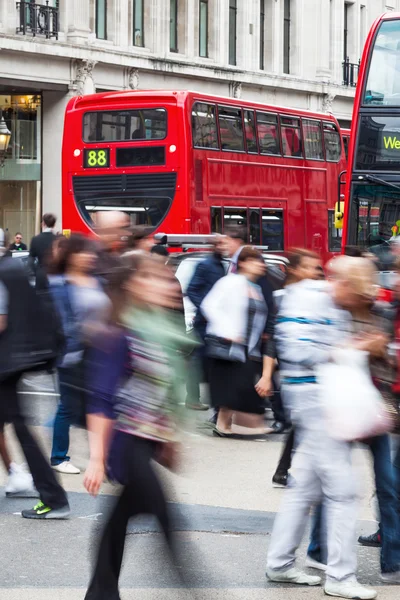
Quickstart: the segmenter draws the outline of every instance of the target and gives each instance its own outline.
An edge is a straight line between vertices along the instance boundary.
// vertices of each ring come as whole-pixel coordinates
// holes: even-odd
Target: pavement
[[[272,597],[277,600],[301,600],[307,593],[307,600],[323,599],[322,588],[302,588],[273,584],[265,579],[265,560],[274,519],[285,491],[272,488],[271,479],[281,451],[283,436],[271,435],[266,442],[218,439],[200,427],[208,413],[191,413],[182,433],[182,466],[179,474],[172,474],[158,467],[166,489],[185,572],[191,592],[180,590],[166,553],[163,539],[154,520],[146,515],[130,522],[127,534],[124,564],[121,582],[121,600],[177,600],[181,598],[194,598],[203,600],[257,600]],[[82,474],[63,476],[62,481],[69,494],[72,516],[68,521],[31,521],[20,518],[21,509],[32,507],[35,501],[23,499],[5,499],[2,488],[6,474],[0,472],[0,549],[1,555],[0,600],[83,600],[90,573],[91,560],[105,516],[115,500],[119,487],[105,483],[99,498],[93,499],[84,491]],[[32,427],[48,455],[51,442],[51,424],[57,400],[53,382],[49,377],[34,375],[24,382],[22,390],[27,413],[31,416]],[[376,529],[372,471],[369,452],[360,446],[353,452],[360,483],[360,504],[358,518],[358,533],[372,533]],[[397,599],[400,590],[380,583],[379,553],[377,549],[358,547],[359,566],[358,577],[361,582],[377,588],[382,600]],[[84,471],[88,459],[87,433],[81,429],[73,429],[71,437],[71,460]],[[18,461],[24,460],[12,431],[9,427],[7,432],[14,458]],[[299,566],[304,562],[307,543],[307,534],[298,553]]]

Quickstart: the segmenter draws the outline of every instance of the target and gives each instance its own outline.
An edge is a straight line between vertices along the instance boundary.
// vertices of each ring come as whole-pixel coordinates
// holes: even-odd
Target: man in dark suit
[[[56,237],[53,232],[56,222],[56,217],[50,213],[43,214],[42,225],[42,232],[31,239],[29,265],[36,276],[36,287],[41,288],[46,287],[46,278],[45,274],[46,260],[50,253],[55,237]]]
[[[223,262],[223,258],[225,250],[225,238],[222,236],[216,236],[214,243],[214,251],[212,255],[198,264],[195,271],[186,293],[188,297],[197,309],[193,325],[195,330],[201,339],[204,341],[207,323],[200,309],[200,305],[217,281],[226,274]],[[200,403],[200,387],[199,374],[203,374],[203,379],[206,379],[206,368],[204,352],[204,346],[193,351],[193,372],[189,374],[187,382],[187,392],[186,407],[196,410],[207,410],[208,406]]]

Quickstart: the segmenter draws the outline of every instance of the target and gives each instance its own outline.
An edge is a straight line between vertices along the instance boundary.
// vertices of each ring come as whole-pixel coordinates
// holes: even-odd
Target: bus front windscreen
[[[354,229],[354,238],[358,246],[367,249],[376,256],[377,261],[381,270],[392,269],[394,257],[392,243],[400,235],[400,189],[374,183],[369,184],[353,183],[351,225]]]
[[[367,106],[400,106],[400,19],[388,20],[381,23],[374,42],[369,68],[368,76],[363,98],[363,104]]]

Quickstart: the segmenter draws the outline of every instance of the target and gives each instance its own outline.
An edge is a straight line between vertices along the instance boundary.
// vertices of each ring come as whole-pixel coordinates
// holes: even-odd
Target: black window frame
[[[256,110],[256,120],[257,136],[257,140],[259,148],[259,154],[263,156],[283,156],[282,140],[280,124],[280,118],[278,113],[264,111],[262,110]],[[279,152],[275,153],[263,152],[262,147],[260,143],[258,129],[258,114],[264,115],[268,115],[276,118],[277,135],[277,139],[279,147]]]
[[[259,33],[260,37],[259,58],[259,69],[263,71],[265,68],[265,0],[260,0],[260,28]]]
[[[222,234],[223,232],[224,227],[223,212],[223,207],[221,206],[211,206],[210,209],[210,225],[211,233],[217,233]],[[214,230],[212,226],[213,222],[213,213],[215,212],[217,211],[219,212],[220,222],[220,226],[219,230],[217,229]]]
[[[302,117],[301,119],[303,140],[303,152],[305,160],[310,160],[322,162],[325,162],[325,139],[323,133],[322,121],[319,119],[315,119],[311,117]],[[318,124],[320,133],[321,153],[321,158],[309,157],[307,156],[306,147],[305,126],[305,122],[314,123]]]
[[[203,100],[194,101],[191,110],[191,119],[192,141],[192,148],[194,149],[210,151],[215,151],[219,152],[221,148],[221,144],[220,140],[218,120],[218,105],[214,103]],[[211,106],[214,108],[215,124],[216,137],[217,143],[217,147],[213,148],[208,146],[196,146],[194,143],[194,134],[193,136],[194,131],[192,121],[193,112],[194,108],[197,104],[201,104]]]
[[[177,53],[179,52],[178,33],[178,22],[179,0],[170,0],[170,52]],[[175,44],[173,46],[172,39],[174,37]]]
[[[322,126],[323,138],[325,157],[325,161],[331,163],[336,164],[341,160],[342,154],[342,142],[341,144],[342,137],[340,131],[337,126],[336,123],[334,123],[330,121],[326,121],[322,120]],[[327,147],[326,149],[325,132],[326,134],[325,129],[326,126],[332,127],[336,132],[338,136],[339,140],[339,145],[340,151],[337,160],[333,160],[328,158]]]
[[[199,0],[199,57],[204,58],[209,58],[209,5],[208,0]],[[206,52],[202,54],[202,35],[203,31],[202,26],[202,21],[201,17],[202,13],[202,6],[206,6],[206,26],[205,37],[206,45],[205,43]]]
[[[220,150],[223,152],[232,152],[240,154],[246,154],[245,135],[244,126],[243,109],[242,107],[225,105],[221,104],[217,104],[217,116],[218,128],[217,128],[220,146]],[[227,149],[222,147],[223,144],[222,139],[220,123],[220,109],[240,111],[241,117],[242,129],[243,149],[239,150]]]
[[[237,0],[229,0],[229,9],[228,32],[228,44],[229,48],[228,57],[228,61],[229,65],[236,66],[237,64]]]
[[[145,0],[132,0],[132,32],[133,36],[132,43],[133,41],[133,46],[138,47],[145,47],[144,21],[145,4]],[[141,44],[136,44],[136,4],[137,2],[141,4],[142,9],[141,14],[140,32],[142,33]]]
[[[285,158],[290,158],[300,160],[305,160],[304,144],[301,120],[301,116],[294,116],[290,115],[280,114],[279,116],[280,126],[280,130],[281,146],[282,156]],[[282,123],[282,119],[286,119],[285,118],[299,121],[299,127],[294,126],[294,128],[298,129],[300,133],[301,149],[301,156],[287,155],[284,151],[283,129],[290,126]]]
[[[291,63],[290,59],[291,43],[291,0],[284,0],[284,7],[283,30],[283,74],[290,74],[290,69]]]
[[[95,28],[96,38],[100,40],[107,40],[108,35],[107,30],[107,18],[108,8],[107,3],[108,5],[108,0],[103,0],[104,8],[104,36],[100,36],[99,33],[99,6],[100,0],[96,0],[95,5]]]
[[[141,142],[157,143],[168,138],[169,114],[167,108],[160,106],[156,106],[154,107],[147,107],[131,109],[131,108],[126,109],[92,110],[85,111],[82,117],[82,130],[81,135],[83,143],[88,144],[100,144],[104,143],[113,144],[121,144]],[[166,116],[166,121],[165,136],[162,138],[141,138],[117,140],[108,140],[104,139],[100,140],[86,140],[84,136],[84,119],[87,114],[105,113],[136,112],[145,111],[147,110],[163,110]]]

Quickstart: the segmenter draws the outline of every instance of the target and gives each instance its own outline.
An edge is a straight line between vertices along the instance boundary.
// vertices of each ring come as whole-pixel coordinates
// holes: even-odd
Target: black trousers
[[[20,407],[20,403],[17,390],[18,384],[21,374],[17,374],[0,383],[0,428],[6,422],[11,423],[14,427],[16,435],[22,449],[33,478],[34,484],[40,496],[41,501],[46,505],[54,509],[61,508],[68,504],[68,500],[65,491],[58,482],[54,472],[35,439],[27,426]]]
[[[174,563],[178,564],[176,549],[173,543],[166,500],[160,483],[152,465],[152,460],[155,450],[155,444],[146,439],[123,433],[118,433],[121,438],[121,442],[118,446],[118,457],[124,461],[124,486],[123,491],[112,511],[104,528],[99,546],[93,576],[84,600],[119,600],[118,583],[124,550],[126,531],[129,519],[140,514],[148,514],[156,516],[166,540]]]
[[[291,467],[292,455],[294,444],[295,435],[294,434],[294,427],[290,432],[288,436],[283,450],[275,473],[283,474],[287,474]]]

